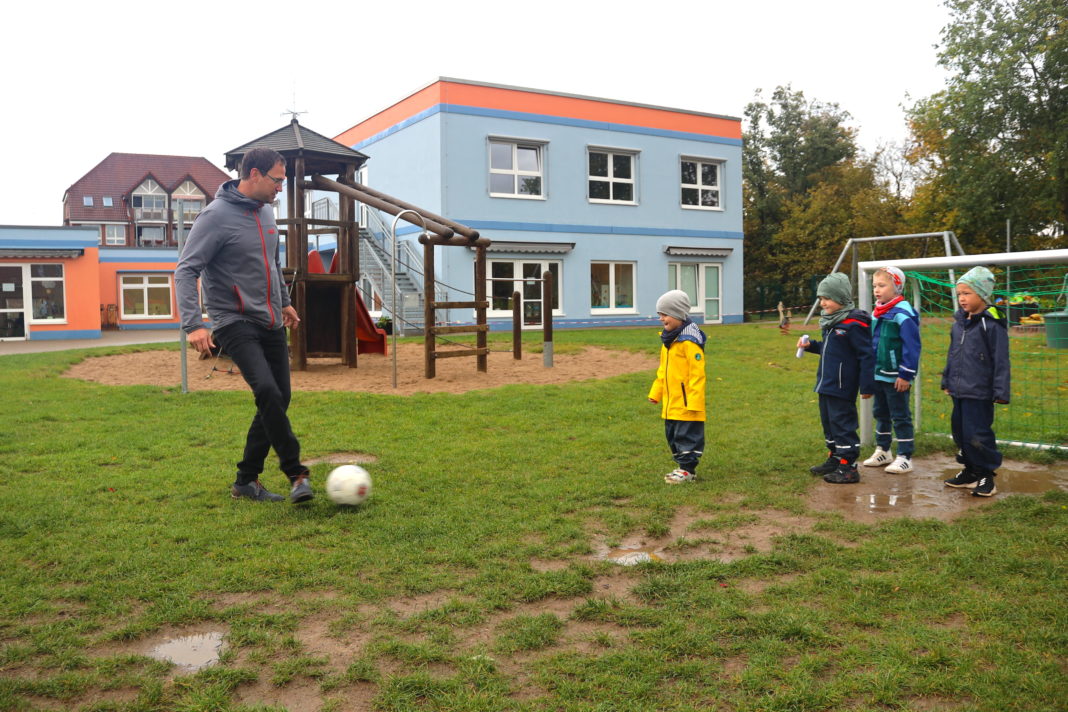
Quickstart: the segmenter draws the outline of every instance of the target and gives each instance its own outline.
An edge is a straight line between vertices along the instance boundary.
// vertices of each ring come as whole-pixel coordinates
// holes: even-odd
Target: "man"
[[[241,161],[239,180],[225,182],[216,193],[216,199],[203,210],[193,224],[174,275],[181,321],[189,342],[199,354],[216,348],[216,342],[232,358],[254,394],[257,411],[249,428],[242,460],[238,464],[231,497],[263,501],[283,501],[285,497],[269,492],[257,479],[272,446],[291,485],[289,499],[295,503],[312,499],[308,469],[301,464],[299,442],[293,432],[287,414],[291,396],[288,344],[285,329],[300,322],[283,281],[278,256],[279,237],[271,205],[286,179],[285,159],[272,149],[251,149]],[[214,331],[204,327],[197,289],[198,276],[201,281],[206,306]]]

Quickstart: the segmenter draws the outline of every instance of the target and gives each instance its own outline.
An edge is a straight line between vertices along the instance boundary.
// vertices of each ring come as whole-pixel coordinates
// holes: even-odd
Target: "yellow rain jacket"
[[[660,361],[656,376],[647,398],[659,402],[662,407],[661,416],[667,420],[694,421],[706,421],[705,400],[706,381],[704,348],[706,336],[695,323],[690,322],[683,328],[682,332],[669,347],[662,344],[660,355]]]

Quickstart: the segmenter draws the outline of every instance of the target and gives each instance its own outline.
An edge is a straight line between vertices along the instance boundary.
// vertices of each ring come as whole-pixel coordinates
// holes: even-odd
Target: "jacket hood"
[[[239,181],[235,179],[223,183],[218,189],[215,196],[216,199],[221,199],[234,204],[239,205],[245,208],[257,210],[263,207],[264,203],[244,195],[237,188]]]

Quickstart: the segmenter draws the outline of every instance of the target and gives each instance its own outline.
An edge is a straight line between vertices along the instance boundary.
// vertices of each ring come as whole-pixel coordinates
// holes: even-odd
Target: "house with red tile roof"
[[[182,203],[184,222],[187,227],[199,212],[213,199],[216,191],[230,176],[203,157],[121,153],[112,153],[68,188],[63,195],[63,226],[96,226],[100,232],[100,245],[107,247],[177,247],[178,205]]]

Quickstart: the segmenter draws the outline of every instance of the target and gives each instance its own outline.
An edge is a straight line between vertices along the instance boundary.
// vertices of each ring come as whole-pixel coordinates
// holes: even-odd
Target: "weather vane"
[[[279,114],[283,116],[287,114],[291,115],[291,121],[297,121],[297,118],[299,115],[309,113],[306,111],[299,111],[294,109],[284,110],[281,114]],[[297,106],[296,99],[295,85],[294,84],[293,95],[293,99],[292,104],[295,108],[296,104]]]

